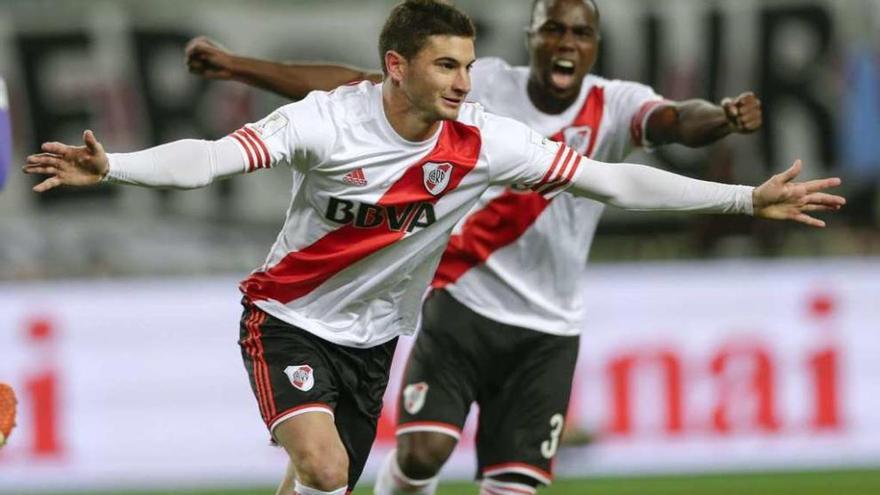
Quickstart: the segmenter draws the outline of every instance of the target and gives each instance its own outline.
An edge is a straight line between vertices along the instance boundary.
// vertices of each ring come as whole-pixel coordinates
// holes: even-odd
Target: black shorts
[[[397,339],[372,348],[360,349],[337,345],[271,316],[245,300],[240,329],[240,345],[245,366],[256,397],[261,415],[270,432],[284,420],[302,413],[316,411],[333,415],[336,426],[349,458],[349,487],[354,487],[362,472],[374,440]]]
[[[564,425],[579,346],[579,336],[556,336],[496,322],[473,312],[442,290],[436,290],[425,302],[421,329],[409,358],[400,395],[397,435],[419,431],[431,431],[459,437],[472,403],[476,402],[480,409],[477,439],[478,477],[510,473],[527,475],[546,485],[552,481],[552,466]]]

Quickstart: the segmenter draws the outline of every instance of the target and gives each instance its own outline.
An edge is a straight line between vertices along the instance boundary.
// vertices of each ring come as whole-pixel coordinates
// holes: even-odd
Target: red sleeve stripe
[[[267,147],[262,139],[251,129],[246,126],[242,128],[245,133],[252,138],[253,141],[257,143],[262,154],[264,159],[263,162],[263,168],[271,168],[272,163],[271,156]]]
[[[654,109],[663,104],[668,103],[668,100],[652,100],[644,103],[642,105],[632,118],[630,124],[630,131],[632,142],[635,146],[642,146],[646,144],[646,129],[647,119]]]
[[[245,128],[241,128],[233,133],[233,134],[242,138],[248,145],[248,149],[252,151],[255,157],[254,164],[254,169],[261,168],[265,168],[264,161],[265,163],[264,157],[256,142],[254,140],[249,134],[244,131]]]
[[[236,140],[245,152],[247,156],[248,160],[248,165],[247,172],[252,172],[254,169],[254,162],[255,164],[254,154],[249,144],[245,140],[245,139],[238,135],[238,131],[229,135]]]
[[[573,165],[572,162],[578,162],[574,158],[579,156],[574,150],[566,146],[562,146],[566,151],[565,157],[561,167],[556,167],[558,159],[551,168],[551,172],[553,172],[549,178],[547,175],[537,184],[530,188],[534,191],[538,192],[547,186],[566,179],[562,177],[569,171],[568,169]]]
[[[556,152],[556,156],[553,157],[553,163],[550,164],[550,167],[541,179],[541,181],[536,185],[540,185],[548,181],[556,169],[556,166],[559,165],[559,159],[562,155],[562,152],[568,147],[561,143],[559,145],[559,151]]]
[[[547,194],[551,193],[560,187],[569,184],[574,176],[579,167],[585,158],[577,154],[572,165],[569,170],[568,173],[564,179],[546,187],[543,190],[539,191],[542,194]]]

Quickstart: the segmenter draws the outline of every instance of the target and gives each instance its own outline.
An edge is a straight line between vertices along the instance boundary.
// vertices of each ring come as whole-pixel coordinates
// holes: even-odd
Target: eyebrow
[[[463,65],[470,66],[474,64],[476,60],[476,58],[465,64],[459,60],[452,57],[444,56],[445,57],[440,57],[434,60],[435,63],[446,62],[451,62],[457,65]]]

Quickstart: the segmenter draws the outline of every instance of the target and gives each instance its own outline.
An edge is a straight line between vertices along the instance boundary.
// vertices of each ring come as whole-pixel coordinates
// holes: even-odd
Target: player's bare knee
[[[301,456],[295,467],[297,477],[300,482],[312,488],[323,491],[332,491],[348,484],[349,461],[345,452],[340,453],[332,449],[311,449]]]
[[[454,449],[457,442],[455,438],[445,434],[430,432],[412,432],[398,437],[398,445],[397,458],[399,466],[404,475],[413,479],[425,479],[433,477],[438,473]]]

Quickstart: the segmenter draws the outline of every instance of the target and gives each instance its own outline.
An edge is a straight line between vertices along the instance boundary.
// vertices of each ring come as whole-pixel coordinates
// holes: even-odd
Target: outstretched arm
[[[84,146],[72,146],[57,142],[43,143],[41,153],[28,156],[23,171],[29,174],[47,175],[48,177],[32,189],[37,192],[44,192],[62,185],[73,186],[87,186],[96,184],[105,180],[133,185],[187,189],[202,187],[209,184],[215,179],[245,173],[246,169],[243,157],[231,140],[207,141],[189,139],[178,141],[131,153],[107,154],[92,132],[88,130],[83,134]]]
[[[651,113],[646,124],[646,138],[651,143],[657,145],[677,143],[692,147],[698,147],[710,144],[732,133],[740,133],[745,134],[754,132],[762,126],[761,101],[751,92],[746,92],[735,98],[726,98],[718,105],[698,99],[663,104]]]
[[[791,220],[817,227],[825,227],[825,222],[810,216],[811,212],[837,210],[845,204],[845,198],[821,191],[840,185],[840,180],[836,178],[813,180],[800,183],[793,181],[801,171],[801,163],[798,159],[788,170],[774,176],[756,188],[747,186],[729,185],[692,179],[646,166],[627,164],[610,164],[584,159],[579,166],[582,170],[572,184],[570,192],[626,209],[635,210],[662,210],[713,213],[737,213],[778,220]]]
[[[190,72],[211,79],[233,80],[268,90],[292,99],[300,99],[313,90],[331,90],[341,85],[360,80],[369,80],[380,83],[383,75],[342,65],[332,64],[303,64],[281,63],[240,56],[233,54],[204,36],[191,39],[186,48],[186,63]]]

